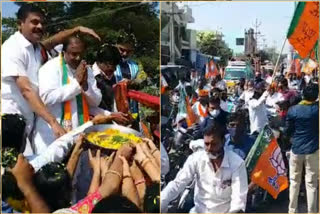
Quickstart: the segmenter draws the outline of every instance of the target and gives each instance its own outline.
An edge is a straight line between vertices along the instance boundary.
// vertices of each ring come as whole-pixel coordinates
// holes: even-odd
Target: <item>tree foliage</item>
[[[201,31],[197,33],[197,42],[202,53],[210,55],[215,56],[221,57],[221,60],[217,63],[222,66],[226,66],[228,61],[231,56],[232,58],[232,51],[225,42],[225,41],[222,40],[221,36],[218,35],[213,32],[207,31]]]

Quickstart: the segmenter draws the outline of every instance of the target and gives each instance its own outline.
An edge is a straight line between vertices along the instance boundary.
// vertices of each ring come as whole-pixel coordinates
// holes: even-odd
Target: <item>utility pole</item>
[[[255,34],[254,32],[255,36],[256,44],[256,50],[258,46],[257,43],[258,45],[258,35],[259,35],[262,33],[258,31],[258,29],[261,25],[261,22],[258,22],[258,21],[257,17],[256,20],[254,24]]]
[[[174,4],[175,3],[171,2],[171,6],[170,23],[170,32],[171,36],[170,39],[171,43],[170,54],[170,61],[171,63],[175,63],[175,43],[174,26]]]
[[[170,42],[170,63],[175,63],[175,39],[174,22],[174,15],[183,14],[179,12],[174,12],[174,2],[170,2],[171,4],[171,12],[166,12],[165,14],[169,15],[170,17],[169,21],[170,37],[169,36]]]

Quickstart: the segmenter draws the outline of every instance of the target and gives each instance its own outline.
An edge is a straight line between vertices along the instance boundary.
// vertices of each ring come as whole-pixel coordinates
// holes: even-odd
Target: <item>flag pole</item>
[[[283,43],[281,50],[277,59],[273,74],[272,79],[273,80],[275,76],[275,72],[276,74],[277,69],[280,59],[282,53],[287,40],[287,38],[286,38]]]

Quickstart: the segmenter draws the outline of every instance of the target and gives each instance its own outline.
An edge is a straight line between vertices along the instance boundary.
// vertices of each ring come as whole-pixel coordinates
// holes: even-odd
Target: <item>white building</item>
[[[162,64],[166,64],[170,62],[174,61],[178,59],[184,59],[188,61],[195,62],[197,48],[196,37],[196,31],[194,30],[187,29],[187,23],[194,23],[194,19],[192,16],[192,9],[185,5],[181,5],[174,2],[163,2],[161,5],[161,58]]]

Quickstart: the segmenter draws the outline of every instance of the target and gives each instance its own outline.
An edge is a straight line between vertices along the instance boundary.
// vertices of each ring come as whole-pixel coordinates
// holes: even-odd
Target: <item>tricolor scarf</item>
[[[204,112],[202,106],[199,102],[198,109],[200,116],[204,118],[208,116],[208,113],[206,109]]]
[[[78,124],[79,126],[83,124],[88,121],[89,121],[89,114],[88,105],[85,97],[82,93],[76,96],[77,107],[78,119]],[[62,111],[61,120],[60,124],[64,127],[67,132],[72,130],[73,129],[72,124],[72,117],[71,100],[69,100],[62,103]],[[68,85],[70,81],[68,77],[68,71],[64,58],[62,54],[60,54],[60,62],[62,70],[62,85]]]

